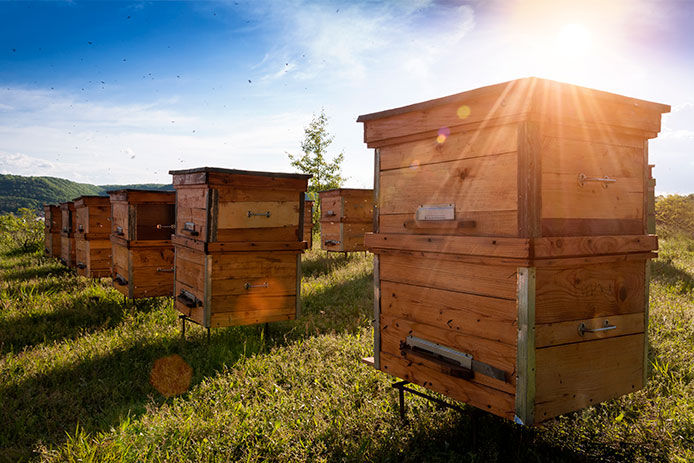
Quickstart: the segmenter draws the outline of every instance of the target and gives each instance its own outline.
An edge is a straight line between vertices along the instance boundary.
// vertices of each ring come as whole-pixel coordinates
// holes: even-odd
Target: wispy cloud
[[[48,91],[5,88],[3,94],[16,109],[11,116],[0,113],[0,172],[26,175],[57,175],[73,179],[101,183],[170,182],[168,170],[200,166],[203,162],[211,165],[253,169],[286,171],[290,170],[284,151],[295,146],[301,137],[299,121],[307,119],[308,115],[300,113],[280,113],[268,116],[214,116],[212,121],[205,116],[184,114],[166,108],[166,103],[155,101],[134,105],[122,105],[106,102],[82,102],[67,94],[57,95]]]

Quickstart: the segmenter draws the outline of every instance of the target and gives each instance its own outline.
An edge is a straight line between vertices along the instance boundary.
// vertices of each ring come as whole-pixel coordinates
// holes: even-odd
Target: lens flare
[[[445,142],[446,140],[450,135],[450,129],[447,127],[443,127],[438,130],[437,143],[441,144]]]
[[[457,110],[457,114],[458,118],[463,119],[467,118],[470,115],[471,111],[470,107],[466,105],[461,105]]]

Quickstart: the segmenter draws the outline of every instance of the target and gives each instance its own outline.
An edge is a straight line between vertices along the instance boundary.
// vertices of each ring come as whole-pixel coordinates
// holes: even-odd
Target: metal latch
[[[194,295],[188,291],[182,289],[177,297],[177,301],[178,300],[188,307],[193,308],[198,307],[203,305],[201,301]]]
[[[191,222],[185,222],[182,231],[186,232],[193,236],[195,236],[199,235],[199,232],[195,230],[195,223]]]
[[[172,273],[174,272],[174,268],[173,267],[171,268],[157,268],[156,271],[160,273]]]
[[[330,240],[325,240],[324,243],[326,245],[337,245],[341,243],[341,241],[337,240],[332,240],[328,239]]]
[[[410,335],[405,340],[401,342],[400,348],[403,355],[411,355],[431,361],[438,364],[444,368],[444,372],[457,377],[468,379],[472,378],[476,372],[507,383],[507,372],[491,365],[473,359],[472,355],[457,350],[440,344]]]
[[[117,226],[116,229],[115,234],[118,235],[124,235],[123,228],[121,226]]]
[[[117,272],[115,278],[114,276],[114,281],[118,284],[122,286],[124,286],[128,285],[128,281],[122,276],[119,274]]]
[[[331,210],[327,210],[325,215],[328,216],[334,216],[337,214],[333,211]]]
[[[455,219],[455,204],[441,204],[439,205],[420,205],[417,209],[415,216],[415,219],[419,221],[428,221],[451,220]]]
[[[244,288],[247,290],[251,289],[252,288],[258,288],[262,287],[265,288],[269,287],[268,281],[262,284],[252,285],[251,283],[247,282],[244,284]]]
[[[167,225],[158,224],[157,223],[156,228],[160,230],[163,229],[175,229],[176,225],[175,224]]]
[[[76,267],[80,269],[84,269],[86,268],[86,264],[85,264],[81,262],[80,262],[78,263],[77,263]]]
[[[269,218],[271,215],[270,211],[269,211],[258,213],[253,212],[249,210],[247,213],[247,215],[249,218],[255,216],[263,216]]]
[[[84,230],[83,224],[82,226],[81,223],[78,227],[78,231],[83,232]]]
[[[578,331],[581,337],[586,333],[593,333],[607,331],[617,329],[616,325],[610,325],[608,320],[606,319],[603,324],[603,327],[590,329],[586,328],[586,324],[582,322],[579,324]]]
[[[579,186],[583,187],[586,182],[601,182],[603,187],[606,188],[611,183],[616,183],[617,179],[606,176],[602,177],[588,177],[583,173],[579,173],[578,178],[578,182]]]

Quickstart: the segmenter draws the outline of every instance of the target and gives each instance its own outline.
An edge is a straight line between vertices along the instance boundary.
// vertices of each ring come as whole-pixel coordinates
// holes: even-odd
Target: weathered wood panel
[[[545,324],[538,324],[535,329],[536,337],[535,343],[537,348],[569,343],[589,341],[598,339],[615,337],[640,333],[644,333],[644,312],[638,313],[619,315],[613,315],[578,321],[574,320]],[[604,328],[606,321],[611,326],[617,327],[606,331],[580,333],[579,325],[584,325],[586,329],[595,329]]]
[[[536,420],[541,421],[571,411],[597,404],[609,399],[638,390],[643,386],[643,352],[644,334],[631,335],[586,342],[568,344],[536,350]]]
[[[383,281],[381,285],[381,313],[386,317],[399,317],[415,323],[425,323],[443,329],[448,329],[466,335],[482,338],[515,346],[517,339],[517,313],[515,301],[456,292]]]
[[[289,227],[298,226],[299,220],[299,200],[292,201],[278,201],[270,202],[266,201],[262,202],[257,201],[251,202],[219,202],[219,210],[217,222],[218,229],[250,228],[266,228]]]
[[[596,264],[565,268],[538,268],[536,273],[537,277],[536,290],[536,324],[589,319],[613,315],[643,312],[644,276],[644,268],[643,261]]]
[[[393,376],[398,377],[477,407],[508,419],[513,419],[515,408],[514,395],[506,392],[477,383],[454,377],[441,372],[439,367],[425,360],[409,360],[397,355],[393,355],[387,352],[381,352],[381,369]]]
[[[381,280],[415,285],[426,287],[515,300],[516,296],[516,269],[511,267],[472,264],[460,265],[456,262],[406,255],[392,255],[382,254],[380,258]]]
[[[515,125],[495,127],[488,129],[478,129],[467,132],[454,133],[442,140],[435,137],[381,148],[381,170],[387,170],[401,168],[410,168],[415,169],[423,165],[513,152],[517,151],[517,129]]]
[[[516,153],[505,154],[420,166],[414,169],[399,169],[383,171],[380,180],[379,204],[380,214],[414,214],[421,204],[455,204],[456,219],[467,219],[466,212],[471,211],[494,211],[517,210],[516,173]]]

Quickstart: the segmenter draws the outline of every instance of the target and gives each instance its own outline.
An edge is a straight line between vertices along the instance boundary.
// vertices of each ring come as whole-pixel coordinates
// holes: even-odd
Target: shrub
[[[36,211],[26,208],[20,208],[15,215],[12,213],[0,215],[0,247],[3,251],[8,252],[16,251],[29,252],[36,251],[41,249],[44,235],[44,222],[43,218],[37,215]]]

